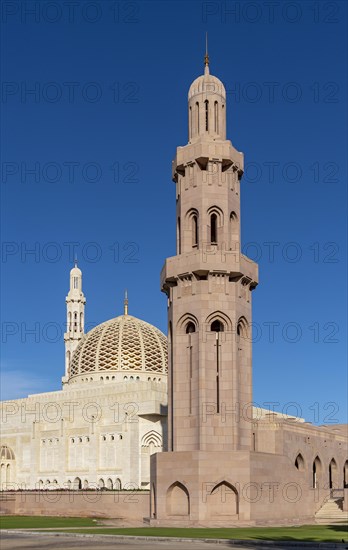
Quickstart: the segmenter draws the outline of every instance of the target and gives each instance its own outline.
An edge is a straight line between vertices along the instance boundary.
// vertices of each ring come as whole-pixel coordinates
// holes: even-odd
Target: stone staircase
[[[315,516],[316,523],[325,523],[348,522],[348,512],[343,510],[343,498],[329,498],[318,511]]]

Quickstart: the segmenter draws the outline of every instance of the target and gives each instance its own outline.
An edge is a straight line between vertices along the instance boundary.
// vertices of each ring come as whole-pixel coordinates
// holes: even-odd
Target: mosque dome
[[[226,98],[226,93],[225,88],[222,82],[216,77],[209,73],[209,69],[206,65],[205,73],[194,80],[189,88],[188,97],[189,100],[195,96],[201,94],[209,95],[214,94],[224,99]]]
[[[71,269],[70,274],[71,277],[80,277],[82,276],[82,272],[81,271],[77,266],[75,263],[75,266]]]
[[[128,314],[124,314],[100,324],[87,333],[80,341],[72,357],[69,372],[69,381],[73,378],[82,375],[92,375],[96,373],[107,373],[126,372],[167,374],[167,338],[161,331],[152,325]]]

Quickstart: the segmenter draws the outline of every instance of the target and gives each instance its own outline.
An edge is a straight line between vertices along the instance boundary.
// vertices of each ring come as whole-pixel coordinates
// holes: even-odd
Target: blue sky
[[[243,251],[259,263],[260,283],[253,295],[254,344],[253,349],[254,401],[260,405],[275,401],[277,410],[302,415],[314,423],[346,422],[346,279],[346,227],[347,211],[345,154],[347,149],[346,113],[347,77],[346,31],[347,7],[346,2],[281,2],[272,9],[265,2],[147,2],[97,1],[89,2],[76,1],[73,8],[62,2],[37,2],[36,13],[30,13],[33,2],[4,2],[2,6],[2,182],[2,398],[13,398],[40,391],[59,389],[64,367],[63,337],[69,272],[75,251],[83,272],[87,325],[91,327],[121,313],[124,288],[129,288],[130,313],[166,330],[166,298],[159,290],[159,274],[165,257],[175,255],[175,190],[171,178],[171,163],[177,146],[187,144],[187,91],[192,80],[202,73],[205,30],[209,33],[211,72],[221,78],[227,89],[228,138],[245,156],[246,172],[241,186]]]

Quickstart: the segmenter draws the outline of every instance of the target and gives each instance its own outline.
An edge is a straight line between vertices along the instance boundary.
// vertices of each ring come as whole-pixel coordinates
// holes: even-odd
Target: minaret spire
[[[128,315],[128,293],[126,288],[125,292],[124,303],[124,315]]]
[[[204,74],[209,74],[209,63],[208,46],[208,34],[206,31],[206,47],[204,61],[205,68],[204,70]]]
[[[77,266],[77,258],[75,255],[74,266],[70,272],[70,287],[67,297],[66,295],[67,317],[67,322],[66,331],[64,335],[65,347],[65,375],[63,378],[63,383],[65,383],[69,380],[70,372],[70,366],[73,354],[79,342],[84,334],[84,326],[85,306],[86,300],[82,290],[82,272]]]

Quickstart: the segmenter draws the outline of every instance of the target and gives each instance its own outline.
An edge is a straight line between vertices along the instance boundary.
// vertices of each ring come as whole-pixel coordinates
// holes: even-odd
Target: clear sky
[[[259,263],[260,283],[253,295],[254,344],[253,349],[254,400],[259,405],[277,401],[276,409],[304,416],[314,423],[346,422],[346,363],[346,223],[347,215],[345,154],[347,150],[347,2],[280,1],[271,3],[256,1],[126,2],[77,0],[73,2],[2,2],[2,147],[2,398],[7,399],[59,388],[64,369],[65,298],[75,251],[82,270],[88,328],[122,313],[123,289],[128,288],[130,313],[159,327],[166,333],[166,299],[159,289],[159,274],[165,257],[175,255],[175,189],[171,179],[171,163],[177,146],[187,144],[187,92],[191,81],[202,73],[205,33],[208,29],[211,71],[225,83],[227,94],[228,138],[245,156],[246,172],[241,186],[243,251]]]

